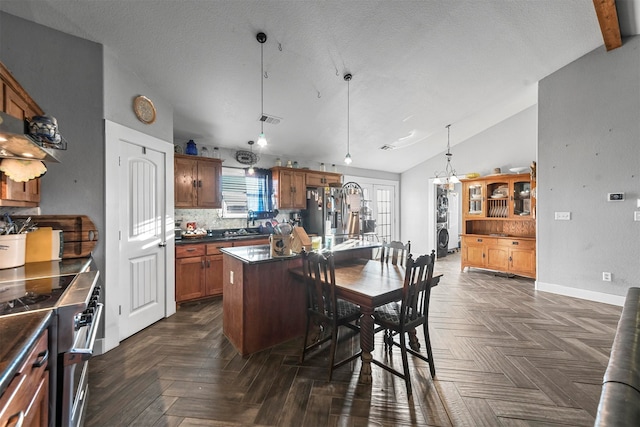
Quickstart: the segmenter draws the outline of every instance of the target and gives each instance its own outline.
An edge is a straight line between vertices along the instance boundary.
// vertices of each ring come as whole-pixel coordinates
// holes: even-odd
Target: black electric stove
[[[42,278],[36,278],[28,280],[18,280],[11,282],[0,283],[0,316],[26,312],[35,310],[50,309],[56,306],[60,298],[76,276],[76,274]]]

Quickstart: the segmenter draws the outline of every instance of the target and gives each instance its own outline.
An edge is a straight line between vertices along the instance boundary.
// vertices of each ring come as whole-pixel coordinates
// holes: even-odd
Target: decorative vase
[[[196,144],[193,140],[189,140],[186,145],[186,148],[185,153],[189,155],[194,155],[194,156],[198,154],[198,150],[197,149]]]

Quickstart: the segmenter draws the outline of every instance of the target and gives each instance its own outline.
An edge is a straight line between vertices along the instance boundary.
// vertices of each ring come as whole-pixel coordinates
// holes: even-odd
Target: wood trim
[[[615,49],[622,45],[620,29],[615,1],[616,0],[593,0],[594,6],[602,34],[605,46],[607,51]]]

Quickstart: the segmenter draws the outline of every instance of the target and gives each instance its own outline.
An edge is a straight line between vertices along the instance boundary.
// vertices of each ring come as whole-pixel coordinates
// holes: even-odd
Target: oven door
[[[89,360],[93,353],[93,349],[103,310],[103,304],[98,303],[89,321],[82,317],[85,313],[79,314],[76,319],[78,327],[74,335],[73,348],[63,354],[62,402],[60,409],[62,426],[82,426],[88,397],[88,380]]]

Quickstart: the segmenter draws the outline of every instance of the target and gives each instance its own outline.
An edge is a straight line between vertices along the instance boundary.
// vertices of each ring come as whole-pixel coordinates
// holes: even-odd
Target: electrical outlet
[[[620,192],[621,193],[608,193],[607,198],[608,201],[624,201],[624,193]]]
[[[230,271],[230,284],[233,284],[234,282],[234,272],[232,271]]]
[[[612,278],[612,276],[610,272],[603,272],[602,275],[602,280],[605,281],[611,282]]]
[[[571,213],[569,212],[555,212],[555,220],[570,220],[571,218]]]
[[[640,211],[634,211],[634,221],[640,221]]]

